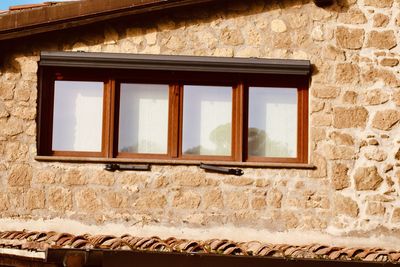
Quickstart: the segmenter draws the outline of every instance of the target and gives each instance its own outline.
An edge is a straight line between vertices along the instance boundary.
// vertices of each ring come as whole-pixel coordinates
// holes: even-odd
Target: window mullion
[[[115,80],[109,78],[105,83],[104,95],[103,104],[103,128],[102,132],[103,136],[102,143],[102,153],[104,157],[113,157],[114,151],[114,145],[113,143],[115,131],[114,132],[115,126],[115,107],[116,103],[115,94]]]
[[[179,154],[179,144],[180,144],[179,140],[181,135],[180,132],[180,117],[181,107],[180,102],[181,86],[177,84],[171,84],[169,88],[169,118],[168,141],[168,153],[171,158],[178,158]]]

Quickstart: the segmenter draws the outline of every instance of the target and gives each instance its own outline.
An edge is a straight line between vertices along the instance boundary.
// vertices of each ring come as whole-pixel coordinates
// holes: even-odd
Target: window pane
[[[232,95],[232,87],[204,86],[185,86],[184,91],[183,116],[183,154],[206,155],[231,155]]]
[[[296,157],[297,153],[297,88],[278,88],[256,87],[250,87],[249,92],[249,119],[248,142],[248,152],[250,156],[277,157]]]
[[[60,81],[55,81],[54,110],[52,149],[58,151],[80,151],[101,152],[102,134],[103,102],[103,82]]]
[[[121,84],[120,102],[119,131],[119,152],[142,153],[149,153],[166,154],[168,141],[168,95],[169,85],[145,84]]]

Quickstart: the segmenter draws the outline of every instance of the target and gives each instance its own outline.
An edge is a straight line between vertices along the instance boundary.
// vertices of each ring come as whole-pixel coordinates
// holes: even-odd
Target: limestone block
[[[285,32],[287,31],[287,27],[284,21],[280,19],[276,19],[271,22],[271,29],[273,32],[280,33]]]
[[[359,208],[357,202],[355,202],[352,198],[343,196],[337,193],[334,197],[334,210],[337,215],[344,215],[349,216],[355,218],[358,216],[359,212]]]
[[[389,22],[389,17],[381,13],[378,13],[374,15],[373,20],[373,26],[376,27],[386,27]]]
[[[43,190],[41,189],[29,189],[26,196],[25,201],[25,207],[29,210],[39,209],[43,209],[45,206],[45,194]]]
[[[395,58],[385,58],[380,61],[380,63],[381,65],[387,67],[394,67],[398,65],[399,64],[399,60]]]
[[[217,210],[218,209],[222,209],[224,205],[223,202],[223,198],[222,193],[220,189],[213,189],[205,192],[203,196],[203,204],[206,210],[207,209],[213,209]]]
[[[375,165],[370,167],[362,167],[358,168],[355,172],[354,177],[356,188],[358,190],[375,190],[379,187],[383,180],[383,179],[379,174]]]
[[[312,87],[312,95],[315,97],[324,99],[328,99],[335,98],[340,94],[340,90],[338,87],[334,86],[328,86],[316,85]]]
[[[378,202],[368,202],[367,209],[366,208],[366,213],[367,215],[378,216],[382,216],[385,214],[386,210],[386,209],[382,203]]]
[[[362,29],[356,29],[344,27],[341,26],[336,29],[336,42],[340,47],[348,49],[359,49],[363,46],[365,31]]]
[[[341,63],[336,66],[336,80],[338,83],[345,84],[355,84],[359,82],[360,69],[357,65],[349,63]]]
[[[32,179],[32,167],[26,164],[16,164],[11,167],[10,173],[8,179],[8,185],[11,186],[18,186],[29,187]]]
[[[345,146],[340,146],[328,144],[323,147],[323,149],[324,153],[327,159],[332,160],[348,160],[353,159],[354,155],[355,157],[355,152],[353,147]]]
[[[40,169],[34,176],[34,183],[39,184],[54,184],[56,180],[56,173],[52,170],[44,170]]]
[[[138,199],[134,204],[135,209],[137,209],[140,211],[145,211],[157,209],[164,209],[167,203],[167,200],[165,196],[162,192],[156,191],[146,191],[142,193]]]
[[[237,186],[243,186],[250,185],[254,183],[254,179],[246,177],[228,177],[223,180],[224,183],[227,184]]]
[[[349,134],[343,133],[336,131],[334,131],[329,134],[329,138],[333,140],[337,145],[347,145],[349,146],[354,145],[354,141],[353,137]]]
[[[90,183],[100,185],[107,186],[111,186],[115,183],[115,179],[112,173],[107,172],[103,171],[98,171],[89,175],[91,176]]]
[[[366,153],[365,151],[365,157],[369,160],[373,160],[379,162],[381,162],[387,159],[387,154],[386,152],[382,150],[377,148],[378,147],[370,147]]]
[[[341,13],[339,16],[339,20],[337,20],[341,23],[350,24],[363,24],[367,22],[367,19],[363,12],[358,8],[354,7],[352,7],[346,12]]]
[[[400,208],[395,208],[393,212],[392,217],[391,219],[392,223],[399,223],[400,221]]]
[[[256,197],[252,199],[251,204],[252,208],[256,210],[260,210],[265,208],[267,205],[267,203],[265,197]]]
[[[220,36],[220,40],[226,45],[236,46],[244,44],[244,39],[242,33],[237,29],[224,28],[221,32]]]
[[[313,153],[311,157],[311,162],[316,168],[315,170],[311,171],[310,170],[309,176],[315,178],[319,178],[326,177],[327,173],[327,165],[326,160],[324,157],[317,153]]]
[[[393,93],[392,98],[394,102],[397,106],[400,106],[400,90],[394,90]]]
[[[393,0],[364,0],[364,4],[367,6],[370,6],[378,8],[387,8],[392,7],[393,3]]]
[[[370,105],[379,105],[387,102],[388,100],[389,102],[389,95],[381,89],[374,89],[366,92],[365,92],[363,96],[365,104]]]
[[[98,193],[95,189],[90,188],[86,188],[77,192],[76,199],[77,206],[79,210],[79,211],[87,213],[92,214],[99,212],[101,206]]]
[[[79,170],[73,169],[63,173],[62,179],[62,183],[66,185],[72,186],[79,185],[84,185],[88,182]]]
[[[392,30],[389,30],[385,31],[372,31],[368,34],[367,43],[367,47],[375,48],[380,49],[390,49],[396,46],[397,46],[396,36]]]
[[[280,208],[281,207],[281,203],[282,201],[283,195],[281,191],[275,188],[273,188],[267,192],[267,199],[266,197],[267,204],[268,206],[276,208]]]
[[[311,125],[316,126],[330,126],[332,123],[332,116],[331,114],[327,114],[321,113],[323,114],[315,113],[317,114],[313,113],[311,117]]]
[[[198,194],[192,191],[181,191],[174,195],[172,204],[174,208],[183,209],[194,209],[198,208],[201,202],[201,196]]]
[[[400,119],[400,111],[392,109],[388,109],[390,110],[379,111],[376,113],[372,121],[372,127],[382,130],[386,130],[386,131],[391,129],[397,124]]]
[[[349,167],[348,169],[347,165],[340,163],[334,163],[332,167],[332,183],[333,187],[337,190],[341,190],[350,186],[350,182],[348,174]]]
[[[346,91],[343,95],[342,101],[343,101],[344,103],[355,104],[357,103],[358,93],[357,93],[354,91]]]
[[[244,192],[240,191],[231,191],[229,192],[225,192],[224,197],[225,202],[225,206],[235,210],[243,209],[247,209],[249,207],[249,203],[248,194]]]
[[[368,111],[363,107],[358,106],[354,107],[347,108],[343,107],[340,107],[334,108],[333,117],[333,126],[340,129],[347,128],[364,128],[366,124],[368,117]]]

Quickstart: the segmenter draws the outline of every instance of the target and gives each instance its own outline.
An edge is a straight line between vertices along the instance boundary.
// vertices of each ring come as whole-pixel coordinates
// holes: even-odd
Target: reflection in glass
[[[103,102],[103,82],[62,81],[55,81],[53,130],[52,149],[56,151],[76,151],[101,152],[102,134]]]
[[[119,152],[140,153],[150,153],[167,154],[168,130],[168,93],[169,85],[147,84],[126,84],[121,84],[120,103],[119,130]]]
[[[206,155],[231,155],[232,109],[232,88],[219,86],[184,86],[184,92],[183,115],[183,135],[182,146],[183,154]]]
[[[249,119],[248,142],[248,152],[250,156],[277,157],[296,157],[297,153],[297,88],[278,88],[256,87],[249,87]]]

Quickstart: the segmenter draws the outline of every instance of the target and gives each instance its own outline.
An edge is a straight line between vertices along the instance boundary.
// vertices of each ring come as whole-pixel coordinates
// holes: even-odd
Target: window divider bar
[[[168,143],[168,149],[170,157],[175,158],[179,157],[178,145],[179,147],[179,140],[180,136],[179,132],[180,126],[179,128],[180,122],[179,124],[180,117],[179,112],[180,114],[180,86],[177,84],[171,84],[169,87],[169,116]]]
[[[232,131],[232,153],[235,161],[243,162],[243,130],[244,132],[243,123],[243,108],[244,104],[243,102],[244,90],[244,86],[243,82],[239,82],[241,83],[237,83],[233,91],[233,104],[232,108],[233,108]]]

